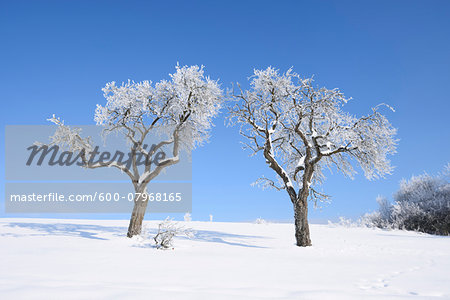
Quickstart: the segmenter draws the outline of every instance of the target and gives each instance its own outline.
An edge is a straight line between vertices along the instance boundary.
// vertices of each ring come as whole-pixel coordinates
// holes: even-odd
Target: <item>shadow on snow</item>
[[[108,226],[81,224],[57,223],[52,224],[34,223],[10,223],[6,226],[14,228],[23,228],[36,231],[39,233],[28,233],[24,234],[4,233],[0,236],[11,236],[15,237],[30,236],[68,236],[79,237],[98,240],[109,240],[109,238],[101,237],[105,234],[111,234],[118,237],[125,237],[127,229],[126,227],[118,226]],[[232,246],[248,247],[253,248],[267,248],[262,246],[252,245],[244,242],[248,239],[266,239],[267,237],[248,235],[233,234],[216,231],[202,230],[195,230],[195,234],[192,240],[215,243],[220,243]],[[152,228],[146,228],[145,231],[146,235],[151,236],[156,235],[157,230]],[[187,237],[180,236],[176,238],[187,239]]]
[[[88,225],[80,224],[57,223],[53,224],[33,223],[11,223],[7,226],[14,228],[17,227],[29,229],[34,230],[40,233],[20,234],[2,234],[5,235],[14,236],[18,237],[23,236],[76,236],[90,239],[105,240],[109,239],[102,237],[97,236],[102,233],[111,233],[117,236],[122,236],[126,231],[126,227],[114,226]]]

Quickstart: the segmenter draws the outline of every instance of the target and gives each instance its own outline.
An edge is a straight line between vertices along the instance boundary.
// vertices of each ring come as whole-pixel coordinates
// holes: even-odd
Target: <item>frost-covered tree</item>
[[[103,127],[105,135],[112,133],[122,134],[129,144],[132,163],[130,169],[122,163],[115,161],[93,163],[88,157],[93,148],[90,138],[81,138],[79,129],[66,126],[64,122],[54,116],[50,120],[59,126],[52,139],[51,145],[64,145],[74,152],[79,152],[85,168],[115,167],[129,176],[133,184],[135,191],[134,207],[131,217],[127,235],[129,237],[140,234],[147,205],[147,185],[164,169],[179,162],[181,150],[191,150],[208,139],[213,117],[217,114],[223,101],[223,92],[217,82],[204,75],[203,67],[194,66],[188,67],[176,66],[176,72],[170,75],[170,80],[163,80],[153,85],[150,81],[136,82],[129,81],[119,86],[114,82],[107,83],[103,89],[106,105],[96,105],[95,118],[96,124]],[[157,152],[164,147],[170,147],[170,155],[154,163]],[[161,140],[149,149],[145,148],[145,140],[150,136],[154,139],[161,136]],[[138,158],[146,162],[144,170],[138,168]]]
[[[315,188],[324,179],[323,170],[332,167],[350,178],[355,172],[352,161],[356,161],[362,168],[367,178],[371,179],[388,174],[392,171],[387,155],[395,152],[396,141],[394,137],[396,131],[379,111],[379,106],[373,108],[371,114],[358,118],[341,110],[348,100],[340,90],[314,86],[312,78],[304,79],[290,69],[283,74],[270,67],[265,70],[255,70],[250,80],[250,89],[244,91],[238,86],[231,95],[236,101],[230,108],[230,120],[232,124],[241,124],[240,134],[246,138],[245,148],[252,150],[252,155],[262,153],[268,166],[276,173],[278,179],[261,178],[256,182],[265,186],[287,191],[294,208],[296,245],[301,246],[311,245],[308,221],[308,199],[321,200],[328,197]]]

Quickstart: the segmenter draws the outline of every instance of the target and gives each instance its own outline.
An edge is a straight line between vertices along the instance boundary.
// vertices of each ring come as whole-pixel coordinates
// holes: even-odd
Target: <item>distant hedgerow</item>
[[[389,203],[385,197],[378,197],[379,210],[363,217],[363,222],[367,225],[382,228],[401,229],[418,231],[432,234],[445,235],[450,235],[450,184],[446,175],[442,175],[434,177],[427,174],[419,176],[413,176],[409,181],[403,180],[400,185],[400,189],[394,194],[394,204]]]

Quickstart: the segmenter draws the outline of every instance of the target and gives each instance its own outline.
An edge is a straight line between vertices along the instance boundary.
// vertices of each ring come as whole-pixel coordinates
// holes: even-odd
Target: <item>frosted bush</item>
[[[186,228],[168,217],[164,221],[159,224],[158,229],[158,233],[154,236],[154,240],[156,245],[156,248],[161,249],[166,249],[173,248],[173,238],[176,236],[185,236],[189,238],[193,237],[195,233],[191,228]]]
[[[262,218],[260,217],[261,218],[257,218],[255,221],[256,224],[267,224],[268,222]]]
[[[395,202],[391,204],[384,198],[379,197],[377,200],[379,204],[379,210],[374,213],[366,215],[363,219],[365,224],[376,227],[412,230],[424,232],[432,234],[446,235],[450,235],[450,184],[446,179],[445,175],[435,177],[425,174],[420,176],[413,176],[409,181],[403,180],[400,185],[400,189],[395,193],[394,198]]]
[[[188,211],[184,216],[184,220],[185,222],[189,222],[192,221],[192,218],[190,213]]]

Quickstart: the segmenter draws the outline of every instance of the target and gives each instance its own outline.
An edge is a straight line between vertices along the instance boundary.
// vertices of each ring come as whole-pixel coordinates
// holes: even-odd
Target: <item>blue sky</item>
[[[211,78],[219,78],[224,88],[237,81],[245,85],[254,68],[273,66],[285,70],[291,66],[303,76],[315,75],[317,83],[332,88],[337,87],[353,99],[346,109],[356,115],[367,114],[372,106],[385,101],[396,108],[395,114],[386,110],[386,114],[398,131],[399,144],[398,152],[392,159],[395,170],[393,175],[377,181],[367,181],[360,173],[353,181],[338,174],[330,175],[323,186],[324,191],[333,196],[332,202],[319,210],[310,209],[310,217],[312,221],[335,220],[338,216],[355,217],[376,208],[375,197],[380,194],[392,197],[400,180],[422,172],[437,173],[449,160],[450,137],[448,127],[450,68],[450,1],[344,1],[31,1],[0,1],[0,39],[1,129],[0,165],[4,170],[4,126],[8,124],[46,124],[46,120],[53,112],[63,117],[68,124],[93,124],[94,105],[104,102],[101,89],[107,81],[146,80],[158,81],[174,71],[175,64],[203,64]],[[193,219],[206,220],[211,213],[217,221],[245,221],[261,217],[272,220],[287,220],[292,218],[293,210],[285,192],[263,191],[249,185],[258,177],[272,174],[260,156],[251,158],[240,148],[237,128],[225,127],[223,114],[216,119],[211,142],[193,153]],[[0,176],[3,193],[4,173]]]

